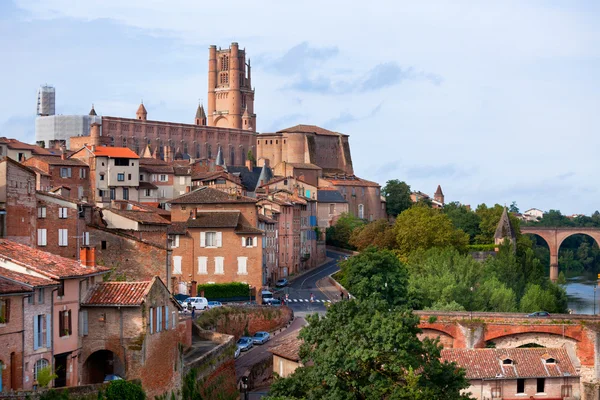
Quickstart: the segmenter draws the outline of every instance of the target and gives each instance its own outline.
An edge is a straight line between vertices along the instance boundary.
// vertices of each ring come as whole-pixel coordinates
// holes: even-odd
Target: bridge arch
[[[558,278],[558,253],[561,245],[567,238],[578,234],[582,234],[591,237],[600,248],[600,228],[572,227],[549,227],[525,226],[521,228],[521,234],[530,234],[535,235],[543,239],[548,244],[550,255],[550,279],[555,282]]]
[[[445,348],[454,348],[454,336],[447,332],[443,330],[430,327],[421,328],[422,333],[418,334],[419,341],[426,338],[433,339],[431,340],[439,339],[440,344]]]

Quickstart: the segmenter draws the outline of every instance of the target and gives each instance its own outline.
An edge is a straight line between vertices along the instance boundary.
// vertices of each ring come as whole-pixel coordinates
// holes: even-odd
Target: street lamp
[[[240,383],[242,394],[244,394],[244,399],[247,400],[248,400],[248,378],[247,376],[243,376]]]

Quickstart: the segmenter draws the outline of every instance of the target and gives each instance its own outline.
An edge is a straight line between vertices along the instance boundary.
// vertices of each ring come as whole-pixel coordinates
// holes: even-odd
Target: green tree
[[[395,217],[405,210],[411,207],[412,205],[410,186],[403,181],[395,180],[388,180],[386,184],[382,189],[382,192],[386,200],[386,209],[388,214]]]
[[[542,310],[545,311],[552,311],[556,309],[556,304],[551,292],[543,289],[539,284],[533,284],[528,286],[525,293],[520,302],[520,308],[521,312],[533,312]]]
[[[373,247],[369,247],[358,255],[352,257],[342,263],[341,270],[341,277],[340,281],[345,288],[356,297],[360,299],[366,299],[372,296],[383,299],[390,305],[398,305],[405,304],[407,300],[408,272],[406,268],[390,250],[378,250]]]
[[[516,201],[513,201],[510,206],[508,211],[512,213],[518,213],[520,212],[518,207]]]
[[[436,399],[440,400],[469,399],[468,395],[460,393],[469,386],[464,374],[456,365],[440,361],[440,345],[428,339],[420,341],[417,336],[419,319],[408,310],[388,307],[374,298],[340,302],[333,305],[324,317],[308,316],[308,325],[298,334],[304,342],[299,353],[305,366],[299,368],[289,377],[275,380],[270,391],[271,399],[344,400],[354,400],[358,399],[373,400],[389,399],[424,400]]]
[[[336,224],[326,229],[326,241],[328,245],[355,250],[355,249],[350,243],[350,238],[353,231],[364,225],[364,221],[348,213],[342,213],[338,219]]]
[[[449,217],[438,210],[420,206],[413,207],[405,211],[397,217],[395,225],[396,239],[398,247],[397,252],[402,261],[406,261],[411,253],[419,249],[426,249],[434,247],[454,247],[464,252],[469,241],[469,237],[461,230],[455,229]]]
[[[481,221],[478,215],[465,206],[457,202],[453,202],[445,205],[443,211],[451,220],[455,228],[462,230],[469,235],[470,243],[474,243],[476,237],[480,232],[480,228],[479,226]]]
[[[253,164],[253,166],[256,162],[256,160],[253,154],[252,150],[248,150],[247,155],[247,160],[251,161]]]
[[[111,382],[103,393],[99,394],[99,399],[101,398],[104,400],[146,400],[146,395],[141,385],[136,383],[124,380],[117,380]]]
[[[385,219],[379,219],[357,228],[352,232],[349,242],[353,246],[360,252],[370,246],[374,246],[381,249],[392,249],[396,247],[396,242],[395,233],[392,225]]]

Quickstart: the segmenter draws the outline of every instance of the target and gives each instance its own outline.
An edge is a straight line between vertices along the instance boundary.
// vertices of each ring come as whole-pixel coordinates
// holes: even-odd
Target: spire
[[[151,158],[153,157],[152,152],[150,145],[146,145],[143,152],[141,157],[144,158]]]
[[[245,110],[243,114],[243,117],[248,117],[249,119],[250,115],[248,109],[248,107],[246,104]]]
[[[89,113],[89,116],[97,116],[97,114],[94,108],[94,104],[92,104],[92,107]]]
[[[440,184],[439,186],[438,184],[437,189],[434,195],[435,196],[441,196],[445,195],[443,193]]]
[[[263,164],[261,172],[256,185],[255,191],[262,185],[268,183],[272,178],[273,177],[271,169],[265,164]]]
[[[136,118],[140,120],[147,120],[147,111],[143,104],[143,99],[136,113]]]
[[[506,238],[508,238],[512,241],[516,240],[516,235],[514,229],[510,220],[506,206],[505,206],[494,236],[496,243],[497,244],[502,241]]]
[[[197,109],[195,118],[198,119],[206,119],[206,115],[203,106],[203,104],[199,104]]]
[[[220,166],[224,168],[226,168],[225,161],[222,153],[222,149],[219,145],[215,165]]]

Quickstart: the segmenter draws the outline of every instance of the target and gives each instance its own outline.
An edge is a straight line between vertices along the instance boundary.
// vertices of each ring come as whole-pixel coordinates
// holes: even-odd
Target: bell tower
[[[256,115],[254,111],[254,96],[255,92],[251,85],[251,73],[250,60],[246,61],[245,49],[240,50],[238,43],[233,42],[228,49],[223,50],[213,45],[209,48],[208,105],[207,126],[213,126],[240,129],[249,129],[255,132],[256,122]],[[244,113],[248,114],[243,118],[246,122],[245,128],[242,121]]]

